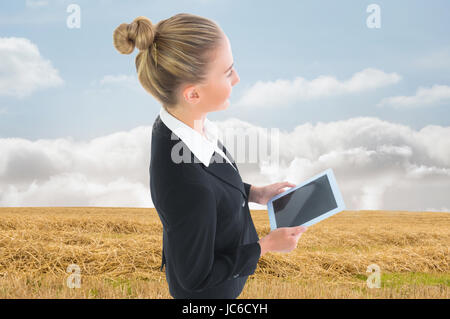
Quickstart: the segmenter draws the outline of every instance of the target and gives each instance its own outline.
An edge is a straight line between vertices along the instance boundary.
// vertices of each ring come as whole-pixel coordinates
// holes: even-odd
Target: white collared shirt
[[[186,144],[186,145],[202,163],[207,167],[209,166],[214,150],[223,157],[236,171],[236,169],[218,145],[218,129],[216,125],[205,117],[203,127],[207,138],[206,138],[198,132],[176,118],[165,110],[162,106],[159,115],[163,123]]]

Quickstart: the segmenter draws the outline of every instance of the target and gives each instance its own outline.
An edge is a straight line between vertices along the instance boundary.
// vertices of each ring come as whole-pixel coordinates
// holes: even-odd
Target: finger
[[[280,187],[284,187],[292,185],[294,185],[294,184],[287,181],[282,181],[284,182],[279,182],[275,184]]]
[[[297,237],[297,241],[301,236],[304,232],[305,232],[307,228],[302,226],[301,227],[303,228],[299,228],[299,229],[295,236]]]
[[[285,188],[291,187],[295,187],[296,185],[289,182],[282,182],[278,185],[279,187],[278,194],[285,191]]]
[[[301,234],[303,233],[303,231],[297,230],[296,230],[290,234],[292,235],[290,236],[297,237]]]
[[[297,234],[305,232],[307,229],[307,227],[305,226],[297,226],[296,228],[296,232]]]
[[[285,186],[293,187],[296,186],[296,185],[290,182],[287,182],[287,181],[282,184]]]

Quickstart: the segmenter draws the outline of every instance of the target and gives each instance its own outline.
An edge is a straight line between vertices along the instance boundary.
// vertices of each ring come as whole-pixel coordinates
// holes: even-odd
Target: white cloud
[[[388,122],[375,118],[361,117],[340,121],[300,125],[290,132],[279,132],[279,166],[269,162],[249,163],[246,156],[242,157],[234,151],[239,146],[230,144],[228,138],[220,137],[236,161],[244,181],[259,186],[286,180],[295,183],[299,183],[328,168],[333,169],[348,209],[377,209],[423,211],[438,207],[450,207],[450,138],[450,128],[431,125],[417,131],[407,126]],[[148,173],[151,144],[151,127],[138,127],[126,132],[119,132],[82,142],[71,139],[38,140],[34,141],[18,138],[0,138],[0,206],[110,206],[153,207],[150,194]],[[228,119],[217,124],[221,133],[233,128],[235,133],[243,129],[255,129],[260,131],[259,143],[266,143],[271,136],[264,133],[264,129],[237,119]],[[267,207],[250,203],[250,209],[264,209]]]
[[[399,82],[401,78],[397,73],[386,73],[380,70],[372,68],[367,68],[359,72],[356,72],[350,79],[343,81],[338,81],[334,76],[323,75],[311,80],[307,80],[301,77],[296,77],[293,81],[287,80],[279,80],[267,82],[257,81],[251,88],[246,91],[241,99],[236,104],[242,107],[250,106],[267,107],[277,107],[285,105],[290,105],[303,100],[317,99],[330,96],[355,93],[378,88]]]
[[[38,90],[50,87],[56,87],[61,85],[65,82],[59,77],[59,71],[53,67],[50,61],[43,58],[40,53],[38,47],[29,40],[25,38],[20,38],[10,37],[8,38],[0,38],[0,95],[11,96],[22,98],[28,96]]]
[[[108,182],[100,182],[93,179],[89,179],[86,175],[79,173],[61,173],[61,174],[50,176],[47,182],[40,184],[35,181],[31,182],[28,187],[22,190],[14,185],[8,185],[5,190],[5,196],[9,203],[7,206],[104,206],[115,207],[119,206],[132,207],[147,207],[151,205],[151,200],[149,200],[149,191],[142,183],[136,182],[131,182],[122,177],[117,178]]]
[[[313,124],[308,123],[298,126],[291,132],[280,132],[278,148],[280,156],[278,163],[254,164],[237,163],[242,166],[241,173],[251,184],[262,185],[286,180],[297,184],[328,168],[333,169],[348,209],[383,209],[420,211],[432,207],[450,207],[450,199],[448,195],[450,185],[450,127],[445,127],[430,125],[418,131],[407,126],[388,122],[369,117],[359,117],[341,121]],[[250,124],[234,119],[219,123],[221,133],[229,127],[252,129]],[[267,141],[270,137],[259,134],[260,144],[276,145]],[[228,149],[236,160],[239,154],[234,150],[239,150],[238,144]]]
[[[444,207],[439,208],[435,208],[431,207],[432,208],[428,208],[424,211],[435,212],[448,212],[446,213],[450,212],[450,208]]]
[[[430,88],[420,87],[417,90],[415,95],[411,96],[397,96],[385,98],[376,106],[389,106],[397,108],[425,107],[430,106],[435,106],[445,102],[450,103],[450,86],[444,85],[434,85]]]
[[[19,138],[4,138],[0,139],[0,200],[0,206],[119,206],[152,207],[149,185],[149,179],[148,170],[149,166],[151,129],[147,127],[139,127],[127,132],[120,132],[93,139],[87,142],[80,142],[64,138],[49,140],[40,139],[35,141]]]

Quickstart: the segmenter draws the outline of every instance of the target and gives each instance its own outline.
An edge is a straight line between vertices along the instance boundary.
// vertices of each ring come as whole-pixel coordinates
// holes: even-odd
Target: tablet
[[[337,184],[335,178],[333,171],[329,168],[323,172],[290,189],[271,198],[267,205],[271,230],[281,227],[304,226],[310,226],[345,209],[345,205]]]

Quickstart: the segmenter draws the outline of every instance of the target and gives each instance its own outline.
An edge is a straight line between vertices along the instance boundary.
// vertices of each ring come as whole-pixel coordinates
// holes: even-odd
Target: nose
[[[233,86],[240,82],[240,78],[238,74],[237,75],[237,70],[235,73],[235,81],[233,82]]]

